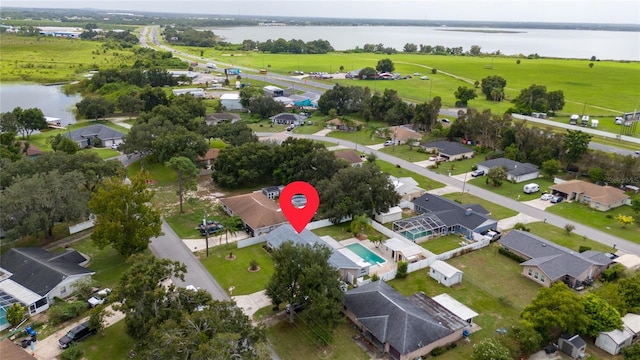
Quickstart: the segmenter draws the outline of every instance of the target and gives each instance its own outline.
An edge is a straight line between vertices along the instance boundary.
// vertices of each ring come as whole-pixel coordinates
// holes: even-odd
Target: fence
[[[263,234],[258,236],[241,240],[240,239],[237,243],[238,250],[239,249],[251,246],[257,244],[261,243],[266,242],[266,239]]]
[[[70,235],[74,234],[93,227],[95,226],[95,216],[94,214],[90,214],[89,220],[86,221],[78,224],[73,225],[69,227],[69,231]]]

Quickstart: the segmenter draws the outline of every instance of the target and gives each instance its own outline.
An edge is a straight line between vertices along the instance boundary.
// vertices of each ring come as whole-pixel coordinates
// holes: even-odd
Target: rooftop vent
[[[471,215],[472,211],[472,209],[471,208],[467,208],[465,211],[465,215],[467,216]]]

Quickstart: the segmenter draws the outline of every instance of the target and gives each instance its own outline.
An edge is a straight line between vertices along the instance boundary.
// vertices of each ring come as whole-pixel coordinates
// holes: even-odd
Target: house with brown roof
[[[209,149],[203,156],[199,156],[198,159],[199,165],[203,168],[208,168],[212,167],[219,154],[220,150],[221,149]]]
[[[343,121],[343,120],[339,118],[335,118],[326,122],[325,121],[325,126],[330,128],[334,128],[335,130],[346,131],[357,131],[363,123],[359,121],[355,120],[351,120],[350,122]]]
[[[25,152],[25,148],[24,150],[26,144],[25,141],[21,141],[20,144],[20,153],[25,154],[29,157],[31,158],[35,158],[37,157],[43,153],[41,149],[30,143],[29,143],[27,148]]]
[[[414,130],[407,126],[393,126],[389,127],[390,133],[393,139],[397,143],[403,144],[419,142],[422,138],[422,134]]]
[[[562,196],[568,201],[574,201],[587,204],[592,208],[601,211],[606,211],[624,205],[629,198],[629,196],[625,194],[623,190],[609,186],[603,186],[580,180],[572,180],[550,186],[553,193]]]
[[[334,153],[337,158],[340,159],[344,160],[349,163],[352,167],[357,167],[361,166],[364,162],[364,160],[359,153],[354,150],[349,149],[349,150],[338,151]]]
[[[252,236],[257,236],[271,231],[287,221],[278,204],[274,201],[270,199],[260,191],[229,197],[220,199],[224,210],[231,216],[237,215],[242,219],[245,225],[245,230]]]

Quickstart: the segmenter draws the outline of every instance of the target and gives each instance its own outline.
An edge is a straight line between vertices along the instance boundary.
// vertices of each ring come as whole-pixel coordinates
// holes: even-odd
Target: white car
[[[429,77],[427,76],[421,76],[420,79],[423,80],[429,80]]]
[[[624,121],[625,120],[621,117],[616,117],[615,120],[615,124],[618,125],[622,125]]]
[[[541,200],[546,201],[551,200],[553,197],[553,195],[548,193],[544,193],[546,194],[542,194],[541,199]]]
[[[428,159],[431,161],[437,161],[438,159],[438,157],[436,156],[432,156]]]
[[[105,288],[95,293],[92,297],[87,300],[89,304],[92,308],[104,303],[107,297],[111,291],[111,289],[107,288]]]
[[[386,142],[385,140],[384,146],[390,146],[394,145],[394,142],[391,140],[387,140]]]

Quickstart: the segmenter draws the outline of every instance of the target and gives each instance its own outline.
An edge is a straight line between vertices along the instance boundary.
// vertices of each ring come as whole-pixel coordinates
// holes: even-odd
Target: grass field
[[[97,283],[99,287],[104,287],[113,288],[117,284],[122,273],[128,268],[128,264],[118,252],[110,246],[107,246],[102,250],[97,247],[89,237],[80,241],[74,243],[71,247],[80,252],[90,257],[89,269],[97,273],[92,277]]]
[[[549,186],[554,185],[553,181],[545,178],[538,178],[534,180],[521,182],[522,183],[513,183],[506,181],[502,183],[502,185],[496,187],[486,183],[487,178],[485,175],[477,178],[468,178],[467,182],[473,185],[515,200],[522,201],[527,201],[539,198],[544,190],[550,193]],[[540,191],[532,194],[525,194],[523,191],[523,187],[530,183],[537,183],[540,187]]]
[[[103,48],[101,42],[79,40],[48,37],[27,37],[3,33],[0,37],[0,48],[2,48],[2,62],[0,62],[0,81],[4,82],[11,81],[29,81],[43,83],[64,82],[74,80],[80,80],[84,74],[91,70],[96,70],[103,67],[116,67],[133,63],[135,58],[131,50],[115,50]]]
[[[312,231],[315,235],[320,236],[331,236],[334,240],[339,241],[345,240],[354,237],[354,235],[350,230],[350,226],[351,222],[346,222],[339,224],[325,227],[313,230]],[[376,231],[372,229],[368,229],[363,233],[368,236],[377,235],[382,235]]]
[[[444,187],[446,185],[444,184],[413,172],[394,165],[390,163],[380,160],[376,160],[376,165],[378,165],[382,171],[390,175],[394,176],[398,178],[405,177],[412,177],[419,184],[417,185],[426,190],[430,190]]]
[[[472,158],[466,159],[440,163],[439,167],[431,170],[437,173],[445,175],[451,174],[452,175],[457,175],[472,171],[472,168],[479,163],[486,160],[486,154],[477,154]],[[474,179],[470,175],[468,179]]]
[[[419,245],[424,248],[435,254],[441,254],[454,249],[460,247],[460,237],[455,235],[447,235],[420,243]]]
[[[89,337],[85,341],[78,343],[80,347],[84,352],[84,359],[92,360],[126,359],[130,350],[134,348],[135,340],[126,334],[125,329],[125,321],[121,320],[94,336]]]
[[[489,211],[491,213],[491,217],[495,219],[500,220],[508,218],[514,216],[518,214],[518,212],[488,201],[468,193],[461,194],[463,193],[456,192],[443,195],[444,197],[458,202],[462,204],[479,204]]]
[[[551,241],[557,244],[573,250],[578,251],[581,245],[589,247],[594,251],[609,252],[613,250],[608,246],[595,241],[573,233],[567,233],[565,229],[561,228],[542,222],[535,222],[533,223],[526,224],[531,233]]]

